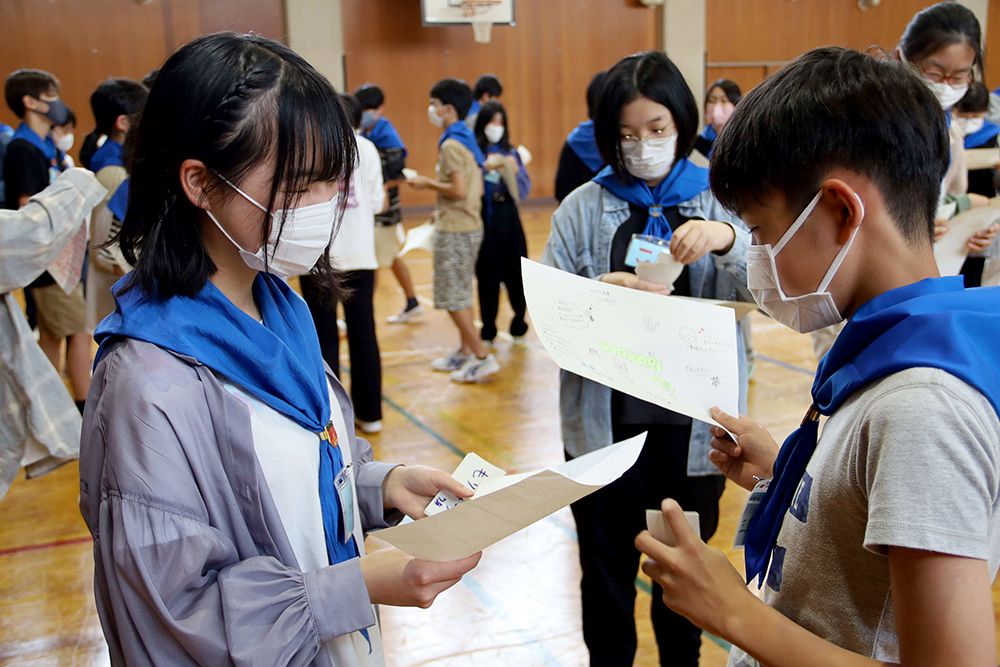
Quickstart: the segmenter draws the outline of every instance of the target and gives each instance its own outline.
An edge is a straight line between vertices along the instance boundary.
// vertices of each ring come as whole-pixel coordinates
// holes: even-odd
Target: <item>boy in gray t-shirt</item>
[[[762,600],[750,591],[722,553],[706,546],[689,528],[677,503],[667,500],[662,507],[679,545],[670,548],[643,531],[635,543],[649,557],[642,569],[664,587],[663,601],[704,629],[735,644],[728,663],[735,667],[826,665],[997,665],[991,583],[1000,564],[1000,418],[1000,288],[963,289],[961,277],[939,278],[932,251],[933,221],[941,180],[949,164],[948,133],[941,106],[921,79],[906,66],[845,49],[824,47],[799,58],[744,97],[714,149],[711,182],[721,204],[739,213],[755,236],[748,254],[748,286],[764,312],[792,329],[805,333],[849,319],[836,343],[819,364],[808,415],[780,449],[762,425],[716,411],[712,460],[735,482],[753,491],[736,538],[745,542],[748,579],[763,587]],[[820,416],[829,417],[818,438]]]

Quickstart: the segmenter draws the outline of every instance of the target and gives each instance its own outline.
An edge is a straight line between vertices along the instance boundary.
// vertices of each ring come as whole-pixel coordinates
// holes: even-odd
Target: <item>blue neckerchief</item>
[[[383,117],[378,120],[373,127],[362,135],[371,141],[377,149],[402,148],[406,157],[406,148],[400,136],[395,128],[389,120]]]
[[[643,234],[669,240],[672,236],[672,231],[668,222],[663,214],[663,209],[675,206],[696,196],[709,187],[709,173],[707,169],[694,165],[685,157],[677,161],[670,172],[652,191],[646,182],[640,179],[630,178],[628,183],[621,183],[610,166],[604,168],[593,180],[621,199],[639,207],[648,209],[649,217]]]
[[[706,126],[701,134],[701,136],[712,144],[706,157],[710,157],[714,149],[714,143],[717,138],[717,134],[713,125],[710,124]]]
[[[121,143],[108,138],[95,152],[91,157],[89,169],[95,174],[105,167],[110,166],[119,166],[124,167],[123,156],[123,146]]]
[[[586,166],[592,171],[597,172],[601,170],[605,164],[597,146],[594,125],[594,121],[588,120],[580,124],[570,132],[567,138],[567,144]]]
[[[1000,126],[988,120],[985,120],[982,128],[976,132],[966,136],[964,142],[964,148],[971,149],[981,147],[1000,134]]]
[[[318,484],[328,556],[331,564],[342,562],[359,554],[353,538],[345,542],[339,538],[341,510],[335,479],[344,465],[340,448],[319,437],[331,422],[331,409],[328,385],[316,329],[306,303],[281,279],[261,272],[253,283],[253,294],[263,316],[263,326],[241,311],[210,281],[195,298],[177,296],[165,300],[146,295],[137,288],[122,292],[130,277],[120,279],[113,289],[117,309],[96,328],[95,339],[100,344],[95,365],[101,359],[109,342],[121,337],[145,341],[170,351],[194,358],[302,427],[316,434],[321,451]],[[340,435],[340,445],[348,446],[347,433]]]
[[[17,139],[22,139],[30,143],[40,150],[49,161],[51,166],[58,168],[57,160],[59,151],[51,137],[47,135],[43,138],[41,137],[25,123],[21,123],[14,133],[12,140]]]
[[[485,158],[475,138],[473,131],[462,121],[457,121],[449,126],[442,134],[439,141],[439,148],[447,139],[454,139],[470,150],[473,154],[478,165],[482,168]]]
[[[119,186],[109,200],[106,206],[119,221],[124,221],[127,210],[130,183],[127,177]]]
[[[867,383],[910,368],[925,367],[944,370],[979,390],[1000,414],[1000,311],[1000,288],[993,287],[964,290],[962,276],[928,279],[884,293],[861,307],[847,323],[834,345],[819,363],[812,390],[813,410],[823,415],[831,415],[852,395]],[[774,477],[761,504],[750,521],[745,548],[747,583],[759,576],[762,585],[781,526],[817,443],[818,419],[808,419],[786,439],[774,464]]]
[[[466,115],[467,118],[474,116],[479,113],[481,109],[481,105],[478,101],[474,100],[471,105]]]

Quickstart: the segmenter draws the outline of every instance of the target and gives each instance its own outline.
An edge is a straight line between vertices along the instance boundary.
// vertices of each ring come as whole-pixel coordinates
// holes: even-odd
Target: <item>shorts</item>
[[[86,330],[86,305],[84,300],[82,283],[79,283],[70,294],[66,294],[60,286],[56,284],[38,288],[32,288],[32,295],[36,303],[38,327],[51,333],[57,338],[65,338]]]
[[[435,235],[433,259],[434,276],[433,285],[435,308],[452,312],[473,307],[473,280],[476,263],[483,238],[483,229],[467,232],[443,232],[439,230]]]
[[[394,225],[386,225],[376,224],[375,229],[375,252],[378,266],[381,268],[386,268],[391,266],[398,255],[402,245],[401,237],[405,238],[405,233],[401,222]]]

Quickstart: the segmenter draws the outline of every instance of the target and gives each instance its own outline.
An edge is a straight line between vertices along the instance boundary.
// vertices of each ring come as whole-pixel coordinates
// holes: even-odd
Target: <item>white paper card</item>
[[[732,309],[611,285],[558,270],[522,258],[525,294],[533,325],[546,350],[560,368],[657,405],[708,423],[714,423],[710,415],[711,408],[717,406],[729,414],[739,414],[736,328]]]
[[[654,538],[668,546],[675,547],[677,543],[674,533],[661,510],[646,509],[646,525],[650,533]],[[684,516],[694,533],[700,537],[700,521],[698,512],[689,511],[685,511]]]
[[[1000,210],[991,206],[987,207],[970,209],[948,220],[949,231],[938,241],[934,245],[934,254],[940,274],[944,276],[953,276],[958,275],[969,252],[968,243],[969,238],[977,233],[986,229],[1000,218]]]
[[[482,482],[487,479],[506,475],[506,471],[489,463],[475,453],[468,453],[452,475],[456,480],[469,487],[472,491],[476,491]],[[467,500],[459,498],[449,491],[443,490],[429,503],[425,510],[426,516],[431,516],[452,508]]]
[[[410,230],[406,234],[404,245],[399,254],[401,256],[405,255],[413,250],[419,249],[432,253],[433,251],[436,228],[435,220],[432,219]]]
[[[992,169],[1000,160],[1000,148],[978,148],[974,149],[965,149],[966,168],[970,171],[984,169]]]
[[[759,310],[757,304],[753,302],[735,301],[726,301],[722,300],[693,297],[673,297],[675,298],[691,300],[700,303],[725,307],[735,311],[735,317],[738,321],[755,310]]]
[[[416,558],[434,562],[444,562],[464,558],[478,552],[616,480],[636,463],[646,438],[644,434],[543,470],[488,479],[481,484],[474,497],[447,511],[419,520],[378,531],[371,534]]]
[[[639,262],[635,268],[635,274],[641,279],[673,287],[675,282],[682,272],[685,265],[673,258],[668,250],[659,254],[653,262]]]

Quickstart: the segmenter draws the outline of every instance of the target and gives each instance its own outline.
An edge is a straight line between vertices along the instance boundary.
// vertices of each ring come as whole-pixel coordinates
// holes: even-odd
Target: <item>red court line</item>
[[[37,544],[26,545],[0,550],[0,557],[7,555],[30,551],[54,548],[69,545],[91,542],[92,538],[90,536],[82,537]]]

